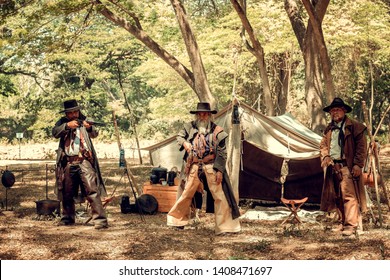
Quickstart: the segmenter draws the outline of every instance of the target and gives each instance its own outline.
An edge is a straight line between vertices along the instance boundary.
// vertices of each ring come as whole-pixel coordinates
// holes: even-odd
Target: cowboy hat
[[[71,100],[64,101],[64,110],[60,111],[60,113],[63,113],[76,111],[80,110],[80,107],[75,99],[71,99]]]
[[[328,106],[324,108],[323,107],[323,111],[328,112],[330,112],[331,109],[336,107],[341,108],[345,108],[347,114],[348,113],[352,111],[352,109],[349,105],[345,104],[343,100],[340,98],[336,97],[329,106]]]
[[[190,111],[191,114],[195,114],[199,112],[209,112],[213,114],[216,114],[217,112],[217,110],[211,110],[210,108],[210,104],[206,102],[201,102],[197,104],[197,109],[195,110]]]

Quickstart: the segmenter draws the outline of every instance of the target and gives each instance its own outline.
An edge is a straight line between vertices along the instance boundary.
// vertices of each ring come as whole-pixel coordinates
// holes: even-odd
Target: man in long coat
[[[79,187],[81,188],[81,192],[86,198],[91,205],[92,213],[92,220],[96,229],[106,228],[108,226],[106,214],[102,204],[101,197],[106,195],[105,187],[102,179],[96,154],[91,139],[98,136],[98,132],[90,122],[86,121],[86,117],[82,114],[76,100],[72,99],[64,102],[64,110],[60,112],[66,115],[58,120],[52,130],[52,136],[60,140],[57,152],[56,171],[56,192],[63,205],[61,224],[66,225],[71,225],[75,223],[75,199],[78,195]]]
[[[340,98],[335,98],[331,104],[323,109],[326,112],[330,113],[332,120],[326,128],[320,145],[321,159],[321,165],[325,171],[325,179],[321,202],[321,210],[328,212],[336,210],[341,214],[341,224],[332,230],[341,232],[345,237],[354,234],[358,228],[362,228],[361,221],[361,214],[367,210],[366,197],[363,182],[362,169],[364,168],[367,151],[367,142],[365,134],[366,128],[364,125],[346,116],[353,109]]]

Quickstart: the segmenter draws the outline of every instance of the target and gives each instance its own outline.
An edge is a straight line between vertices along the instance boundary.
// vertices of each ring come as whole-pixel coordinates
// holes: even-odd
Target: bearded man
[[[203,189],[204,185],[207,185],[214,201],[215,225],[215,233],[218,235],[226,233],[236,233],[241,231],[240,223],[238,218],[240,215],[237,203],[234,196],[226,170],[226,164],[227,154],[226,143],[228,134],[224,131],[222,127],[216,125],[212,120],[212,115],[218,112],[210,109],[210,104],[202,102],[197,104],[197,109],[189,112],[195,115],[195,120],[184,125],[183,129],[177,134],[177,141],[181,150],[185,149],[184,161],[186,162],[185,174],[186,178],[183,192],[169,212],[167,216],[167,225],[182,229],[188,224],[190,216],[190,209],[193,197],[196,192]]]
[[[91,139],[98,136],[98,132],[90,122],[86,121],[86,117],[81,113],[80,108],[76,100],[72,99],[64,102],[64,109],[59,113],[66,113],[63,117],[58,120],[52,130],[52,136],[60,140],[57,152],[56,171],[56,182],[57,187],[56,192],[63,205],[62,216],[60,223],[62,225],[74,225],[76,216],[75,209],[75,199],[78,195],[79,185],[82,193],[91,205],[92,213],[92,220],[96,229],[106,228],[108,226],[107,219],[101,200],[101,196],[106,194],[105,186],[102,179],[96,154]]]
[[[362,170],[366,161],[367,146],[365,133],[366,127],[362,124],[346,116],[353,109],[340,98],[335,98],[330,105],[324,108],[323,111],[328,112],[332,120],[326,128],[320,146],[320,151],[322,160],[321,165],[324,169],[326,174],[321,202],[321,210],[328,212],[337,209],[341,216],[340,224],[332,230],[340,232],[345,236],[349,236],[356,233],[357,228],[362,228],[361,212],[366,211],[366,199],[362,176]]]

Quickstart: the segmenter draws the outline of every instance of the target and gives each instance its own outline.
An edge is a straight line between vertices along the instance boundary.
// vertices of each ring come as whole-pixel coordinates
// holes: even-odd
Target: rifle
[[[86,120],[78,119],[77,120],[77,121],[79,125],[79,126],[83,126],[83,123],[84,121],[91,125],[102,126],[106,126],[106,123],[102,122],[101,122],[90,120],[84,119]]]

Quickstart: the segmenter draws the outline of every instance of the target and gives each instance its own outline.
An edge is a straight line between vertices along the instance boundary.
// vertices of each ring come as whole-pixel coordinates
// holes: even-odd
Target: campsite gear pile
[[[362,106],[364,118],[367,126],[367,131],[371,142],[368,148],[368,154],[364,170],[363,171],[363,179],[365,180],[365,184],[374,188],[375,188],[378,217],[380,227],[382,227],[383,218],[382,217],[382,212],[380,202],[379,186],[381,186],[383,194],[389,210],[390,210],[390,201],[388,193],[383,180],[382,179],[382,173],[380,164],[379,159],[379,151],[377,143],[376,145],[375,137],[379,129],[384,118],[390,109],[390,105],[386,110],[374,134],[372,132],[372,125],[368,116],[369,114],[365,101],[362,101]],[[372,210],[369,204],[370,212],[375,220],[375,217]]]
[[[178,174],[177,167],[173,167],[168,173],[168,169],[160,166],[158,167],[152,168],[150,178],[150,183],[153,184],[159,184],[171,186],[175,185],[174,181]]]

